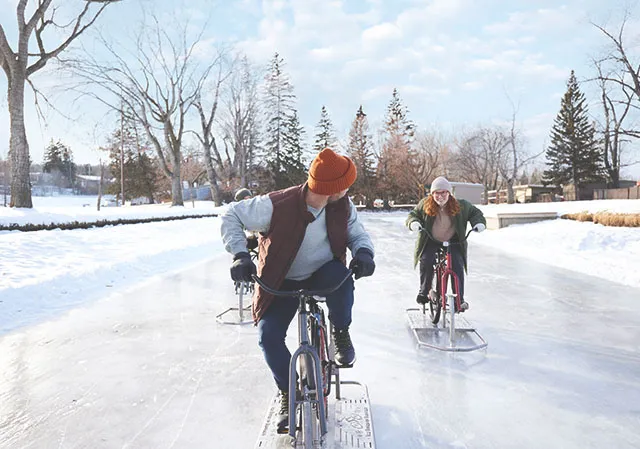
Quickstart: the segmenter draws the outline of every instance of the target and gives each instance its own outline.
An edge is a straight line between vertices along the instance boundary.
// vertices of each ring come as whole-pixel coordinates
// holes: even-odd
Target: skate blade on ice
[[[457,314],[455,318],[455,325],[453,342],[451,340],[450,331],[448,326],[442,327],[432,324],[429,313],[424,313],[420,308],[411,308],[406,310],[408,323],[415,337],[419,347],[425,347],[443,351],[458,352],[467,352],[476,350],[486,348],[488,344],[480,334],[469,323],[466,319]]]
[[[340,385],[341,391],[341,399],[329,398],[328,423],[327,433],[324,437],[320,449],[341,449],[360,448],[375,449],[375,444],[369,398],[366,387],[356,382],[342,381]],[[277,393],[271,402],[255,448],[260,449],[287,449],[303,447],[303,443],[299,437],[295,440],[287,434],[278,434],[275,423],[275,419],[279,409],[279,401]]]

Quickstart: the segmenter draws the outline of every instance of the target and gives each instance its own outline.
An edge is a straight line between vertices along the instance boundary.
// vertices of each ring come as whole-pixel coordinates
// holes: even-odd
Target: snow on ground
[[[97,196],[53,196],[49,197],[33,197],[33,209],[0,207],[0,224],[4,225],[17,224],[45,224],[107,220],[115,220],[119,218],[142,218],[193,215],[204,215],[217,213],[220,209],[215,207],[212,202],[204,201],[191,202],[185,201],[185,207],[172,207],[168,204],[129,206],[125,207],[102,206],[99,212],[97,208]]]
[[[174,221],[71,231],[0,232],[0,333],[27,325],[122,288],[196,264],[224,252],[220,239],[218,217]],[[640,228],[616,228],[564,220],[554,220],[515,226],[471,236],[473,244],[485,245],[541,262],[640,288]],[[100,212],[95,210],[96,197],[34,197],[34,210],[0,208],[0,223],[24,222],[41,223],[126,217],[182,215],[196,213],[217,213],[221,211],[209,202],[196,202],[194,207],[189,203],[184,207],[169,207],[165,205],[102,208]],[[564,212],[586,210],[640,211],[640,200],[608,200],[601,201],[482,206],[486,214],[499,211],[527,210]],[[407,212],[375,213],[363,212],[365,216],[372,215],[384,221],[403,222]]]

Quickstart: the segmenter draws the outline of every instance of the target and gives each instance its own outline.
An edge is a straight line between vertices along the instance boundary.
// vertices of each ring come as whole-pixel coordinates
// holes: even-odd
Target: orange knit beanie
[[[308,187],[312,192],[323,195],[332,195],[347,189],[355,182],[357,174],[356,168],[350,158],[343,156],[337,154],[329,148],[325,148],[316,157],[311,164],[309,171],[308,182]]]

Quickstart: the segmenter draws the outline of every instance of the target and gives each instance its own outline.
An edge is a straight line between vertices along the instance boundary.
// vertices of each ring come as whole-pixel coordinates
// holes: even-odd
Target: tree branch
[[[44,67],[50,59],[56,57],[63,51],[88,28],[93,24],[104,10],[112,1],[105,3],[99,7],[95,14],[86,24],[82,26],[82,21],[89,9],[92,2],[88,1],[78,16],[70,36],[65,41],[52,51],[48,52],[41,52],[40,57],[37,61],[27,68],[27,77]],[[33,28],[41,16],[38,16],[38,12],[46,5],[42,13],[42,15],[51,2],[51,0],[43,0],[45,1],[30,20],[28,27],[31,26]],[[41,39],[40,34],[44,32],[44,27],[36,30],[36,36],[39,41]]]

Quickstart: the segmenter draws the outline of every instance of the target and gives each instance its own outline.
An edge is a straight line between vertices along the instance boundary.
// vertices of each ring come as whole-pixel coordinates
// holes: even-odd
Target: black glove
[[[371,251],[365,248],[362,248],[357,251],[355,255],[351,261],[349,267],[353,271],[356,280],[363,277],[371,276],[375,270],[375,263],[373,259],[373,255]]]
[[[246,241],[247,249],[250,251],[256,249],[258,246],[258,237],[253,235],[248,237],[247,237]]]
[[[248,282],[253,281],[251,275],[257,273],[256,265],[252,261],[249,252],[238,252],[234,257],[234,261],[231,267],[230,271],[232,280],[237,281],[246,281]]]

